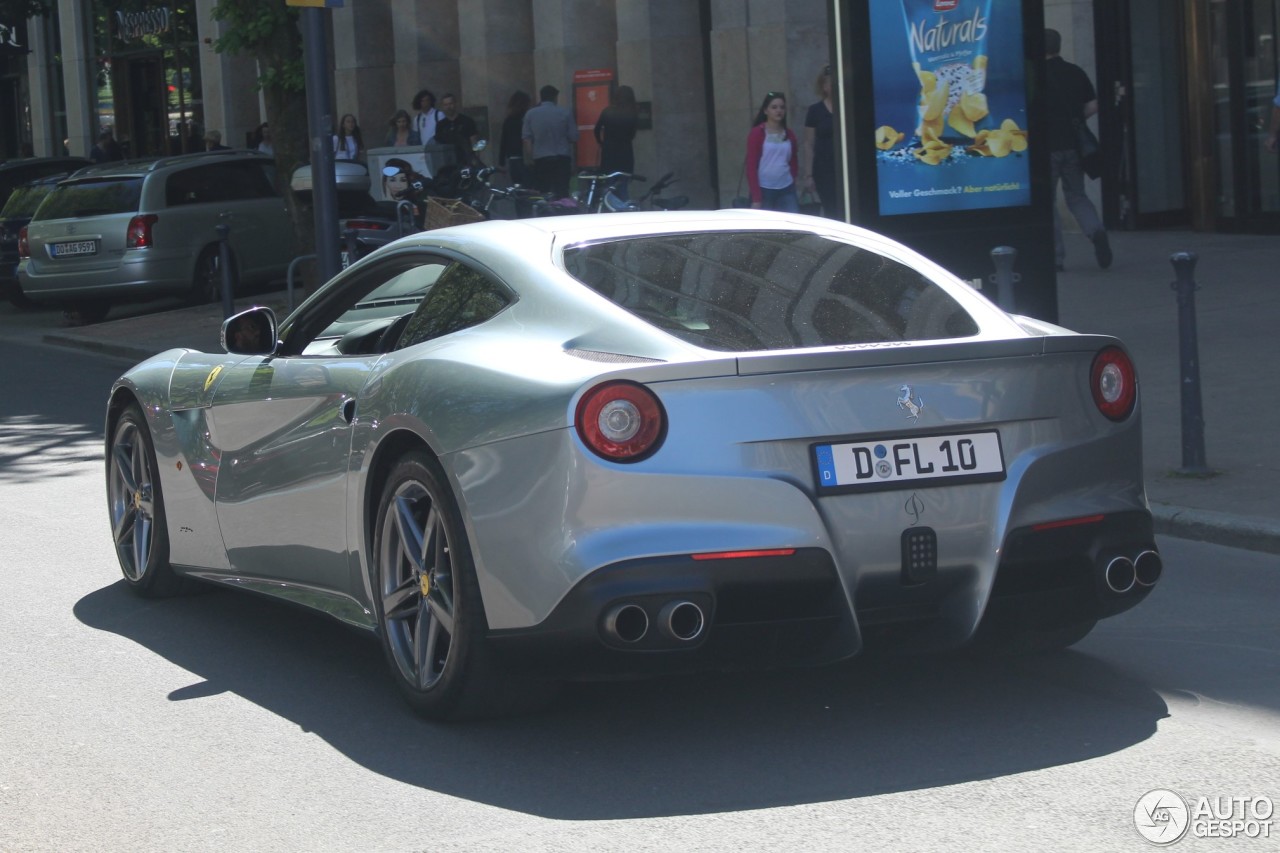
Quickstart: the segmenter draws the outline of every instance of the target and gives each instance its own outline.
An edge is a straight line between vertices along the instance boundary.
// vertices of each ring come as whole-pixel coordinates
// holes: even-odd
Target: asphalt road
[[[1162,538],[1166,577],[1142,607],[1105,622],[1071,652],[1034,659],[876,658],[825,669],[575,686],[549,711],[532,717],[450,727],[420,721],[400,704],[374,642],[323,618],[248,596],[218,591],[159,603],[137,600],[122,585],[110,543],[102,486],[101,407],[119,364],[81,353],[0,343],[0,525],[7,583],[0,599],[0,851],[446,850],[1147,850],[1133,823],[1134,806],[1148,790],[1165,787],[1194,798],[1280,796],[1280,557]],[[1280,850],[1279,815],[1271,839],[1183,839],[1177,850]]]

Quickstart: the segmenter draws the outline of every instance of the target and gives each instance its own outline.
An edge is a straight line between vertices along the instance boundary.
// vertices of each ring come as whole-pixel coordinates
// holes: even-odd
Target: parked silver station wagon
[[[216,226],[227,223],[236,279],[248,283],[283,278],[296,251],[291,221],[285,202],[274,187],[274,160],[256,152],[220,151],[170,157],[144,162],[113,163],[81,171],[55,187],[36,212],[20,240],[19,282],[26,297],[36,301],[61,304],[87,321],[101,319],[115,302],[134,301],[169,294],[189,296],[194,302],[219,299],[221,277]]]

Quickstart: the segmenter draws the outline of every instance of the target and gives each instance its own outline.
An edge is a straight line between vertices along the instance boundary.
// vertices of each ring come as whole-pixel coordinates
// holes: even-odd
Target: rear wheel
[[[190,303],[198,305],[218,303],[222,298],[222,263],[218,246],[214,245],[205,248],[201,253],[196,264],[190,296]],[[232,270],[234,294],[234,259],[233,257]]]
[[[18,285],[15,283],[7,289],[6,296],[11,305],[16,308],[25,310],[33,308],[37,305],[26,296]]]
[[[495,716],[523,710],[549,696],[554,687],[525,681],[499,667],[486,642],[487,627],[470,549],[458,507],[439,464],[425,452],[410,452],[396,462],[383,489],[374,530],[373,559],[375,602],[382,644],[397,686],[416,712],[435,719],[454,719]]]
[[[148,597],[162,597],[176,594],[184,589],[184,579],[175,574],[169,562],[169,544],[163,500],[153,444],[143,413],[137,405],[130,405],[123,413],[113,429],[107,451],[108,505],[115,549],[125,580],[136,593]]]

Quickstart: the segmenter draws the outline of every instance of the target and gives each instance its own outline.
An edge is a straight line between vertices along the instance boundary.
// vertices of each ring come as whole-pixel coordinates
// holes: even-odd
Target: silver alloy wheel
[[[151,469],[147,447],[138,426],[128,419],[123,419],[119,424],[113,444],[109,482],[109,503],[114,541],[124,574],[130,581],[139,582],[146,573],[155,543],[154,473]]]
[[[428,488],[418,480],[409,479],[399,486],[382,521],[379,558],[380,593],[387,641],[396,665],[405,679],[419,690],[425,690],[435,684],[443,675],[452,644],[456,591],[450,545],[444,518]]]

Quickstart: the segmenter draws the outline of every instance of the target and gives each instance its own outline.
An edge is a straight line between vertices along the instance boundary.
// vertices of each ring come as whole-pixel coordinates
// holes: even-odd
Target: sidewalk
[[[1058,276],[1060,324],[1078,331],[1115,335],[1125,341],[1138,367],[1144,423],[1146,486],[1160,533],[1280,554],[1280,457],[1271,438],[1280,430],[1280,390],[1273,371],[1280,362],[1280,240],[1270,236],[1204,234],[1180,232],[1113,233],[1114,265],[1106,271],[1097,268],[1091,244],[1079,235],[1068,234],[1067,269]],[[218,352],[222,309],[215,305],[142,315],[81,328],[49,330],[43,337],[47,342],[75,346],[136,360],[178,345]],[[1218,473],[1205,479],[1178,476],[1182,462],[1178,311],[1170,255],[1180,251],[1197,252],[1197,319],[1207,465]],[[256,299],[284,314],[285,295],[277,292]],[[244,299],[236,307],[246,308],[255,301]]]

